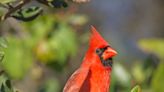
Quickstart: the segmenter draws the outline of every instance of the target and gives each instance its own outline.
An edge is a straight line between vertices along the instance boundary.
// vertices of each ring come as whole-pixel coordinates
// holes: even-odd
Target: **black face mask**
[[[102,64],[104,65],[102,66],[108,67],[108,66],[112,67],[113,63],[113,62],[112,58],[111,58],[104,60],[102,56],[102,55],[107,48],[111,46],[107,46],[103,48],[96,49],[96,54],[98,55],[100,59]]]

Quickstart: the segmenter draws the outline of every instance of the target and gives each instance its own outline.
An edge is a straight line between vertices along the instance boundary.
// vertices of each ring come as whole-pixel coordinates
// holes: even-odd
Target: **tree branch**
[[[9,9],[9,10],[5,15],[1,17],[1,21],[2,21],[8,18],[8,16],[9,18],[11,14],[15,12],[19,9],[23,7],[23,6],[31,1],[32,0],[24,0],[20,1],[18,5],[14,7]]]

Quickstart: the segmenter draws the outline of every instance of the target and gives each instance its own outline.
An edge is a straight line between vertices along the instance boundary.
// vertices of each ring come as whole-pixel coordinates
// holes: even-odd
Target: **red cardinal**
[[[76,70],[69,79],[66,84],[64,88],[63,92],[109,92],[110,81],[110,77],[112,69],[112,62],[113,64],[112,57],[114,56],[118,53],[113,49],[111,47],[101,36],[92,25],[91,29],[92,33],[90,40],[90,43],[88,51],[87,51],[82,63],[79,69]]]

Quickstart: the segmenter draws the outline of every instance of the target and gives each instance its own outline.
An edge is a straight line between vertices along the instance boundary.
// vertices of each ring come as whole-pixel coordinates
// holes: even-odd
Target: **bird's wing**
[[[89,72],[89,68],[80,68],[74,72],[67,82],[63,90],[63,92],[79,92],[81,87],[83,84],[85,80],[86,79]]]

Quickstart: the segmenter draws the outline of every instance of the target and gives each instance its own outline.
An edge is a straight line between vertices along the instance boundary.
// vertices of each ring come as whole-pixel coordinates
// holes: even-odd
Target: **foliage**
[[[132,88],[131,92],[141,92],[141,90],[140,86],[137,85],[133,88]]]
[[[155,72],[154,76],[152,80],[151,86],[152,86],[154,92],[163,92],[164,90],[164,86],[163,88],[164,83],[164,79],[163,81],[164,75],[164,63],[161,62],[159,66]]]
[[[16,1],[17,0],[0,0],[0,3],[4,4]]]
[[[20,40],[19,38],[12,36],[11,36],[7,38],[9,45],[8,43],[8,48],[4,49],[5,55],[4,62],[2,63],[3,67],[6,71],[8,73],[14,78],[19,78],[23,77],[28,70],[31,66],[33,61],[32,62],[32,57],[30,51],[30,49],[26,43],[26,41],[24,39]]]
[[[120,85],[124,85],[125,87],[129,87],[131,78],[131,76],[127,70],[126,71],[125,67],[118,63],[115,63],[113,70],[113,75],[117,80],[117,84]],[[120,77],[120,75],[121,75],[121,76]]]
[[[77,52],[81,52],[82,49],[77,46],[83,46],[82,40],[88,40],[88,34],[86,33],[87,37],[81,33],[84,33],[81,31],[88,21],[88,16],[81,14],[76,14],[74,9],[68,8],[73,4],[69,1],[80,3],[90,1],[88,0],[36,0],[36,6],[32,1],[34,0],[0,0],[0,12],[1,20],[5,20],[0,24],[2,31],[0,29],[0,58],[1,64],[0,70],[4,71],[8,76],[0,76],[0,92],[14,92],[13,84],[14,88],[17,83],[23,85],[22,81],[28,80],[30,85],[36,81],[39,83],[38,88],[36,88],[37,92],[60,92],[63,87],[66,78],[72,70],[73,65],[76,65],[76,57]],[[112,79],[112,83],[110,87],[111,91],[109,92],[141,92],[141,87],[143,92],[163,92],[163,88],[164,82],[163,83],[164,73],[164,50],[163,48],[164,44],[164,40],[161,38],[154,38],[148,39],[149,38],[139,40],[138,45],[141,50],[148,56],[146,59],[136,60],[130,61],[134,64],[127,64],[121,63],[116,61],[113,67]],[[3,22],[9,27],[9,30],[4,30]],[[71,67],[70,61],[75,58],[74,62]],[[141,86],[136,85],[131,91],[131,86],[138,84]],[[10,25],[10,23],[15,23],[13,28]],[[11,84],[9,79],[16,81]],[[13,17],[17,20],[12,20]],[[78,62],[80,60],[78,56]],[[23,3],[20,1],[25,1]],[[122,58],[120,61],[122,62]],[[10,18],[7,20],[5,19]]]
[[[26,23],[20,22],[19,21],[20,24],[14,26],[24,29],[22,30],[17,30],[13,29],[9,31],[5,31],[6,35],[1,39],[0,40],[0,51],[1,59],[5,54],[5,56],[2,63],[1,64],[2,68],[10,79],[15,80],[19,80],[19,81],[23,80],[27,76],[31,76],[29,72],[34,71],[35,73],[36,74],[32,73],[31,78],[35,78],[32,80],[34,81],[37,79],[42,77],[43,70],[41,66],[43,65],[47,67],[47,68],[51,68],[54,72],[54,70],[61,74],[66,71],[64,71],[64,69],[70,58],[75,56],[77,51],[78,44],[77,39],[76,29],[72,27],[75,25],[82,26],[86,24],[88,20],[86,16],[73,14],[68,15],[70,14],[63,15],[59,13],[55,14],[51,14],[49,10],[47,14],[43,15],[38,18],[37,17],[42,14],[43,8],[40,6],[34,6],[22,7],[25,5],[29,3],[29,2],[20,3],[19,2],[17,6],[15,3],[11,3],[4,1],[6,2],[1,2],[1,4],[4,8],[9,9],[9,11],[0,18],[4,20],[9,17],[12,17],[18,20],[24,21]],[[58,79],[60,78],[52,79],[48,79],[45,79],[45,81],[40,87],[39,91],[44,92],[57,92],[61,89],[61,85],[59,85],[60,80],[59,82]],[[63,0],[59,0],[61,5],[55,4],[59,1],[57,0],[52,1],[40,2],[37,3],[45,4],[46,6],[58,9],[61,8],[66,8],[67,4]],[[9,88],[2,86],[1,90],[7,92],[5,91]],[[36,65],[40,66],[39,70],[35,68],[32,67]],[[14,8],[10,10],[11,7],[13,7]],[[37,0],[40,1],[45,1],[43,0]],[[23,1],[27,1],[29,0],[25,0]],[[11,1],[14,2],[16,1]],[[7,41],[7,46],[6,44]]]
[[[113,69],[112,77],[111,92],[128,92],[130,87],[135,84],[140,84],[141,87],[143,92],[163,92],[164,89],[163,89],[162,85],[164,85],[163,83],[164,83],[162,78],[164,77],[163,72],[164,72],[163,55],[164,57],[163,52],[164,54],[162,47],[164,46],[163,41],[164,43],[163,39],[159,38],[153,38],[149,39],[143,39],[138,42],[138,44],[142,51],[146,53],[147,54],[147,58],[143,60],[136,60],[131,66],[133,67],[129,67],[129,70],[125,69],[126,65],[118,63],[115,62]],[[139,86],[137,86],[130,92],[132,92],[138,89]]]
[[[59,87],[60,89],[59,85],[60,87],[58,80],[56,79],[48,79],[41,87],[39,91],[40,92],[59,92],[60,91]]]
[[[164,39],[160,38],[153,38],[149,39],[143,39],[140,41],[139,42],[139,46],[146,52],[153,53],[157,55],[162,59],[164,60],[164,56],[163,58],[164,54],[164,48],[163,50],[164,43]]]
[[[14,89],[11,84],[11,82],[6,76],[2,75],[0,77],[0,92],[19,92],[15,90]]]
[[[153,89],[154,92],[163,92],[164,90],[162,86],[163,85],[164,85],[163,79],[162,79],[164,76],[164,63],[163,65],[164,60],[163,55],[164,57],[164,52],[163,48],[164,44],[164,40],[160,38],[154,38],[150,39],[144,39],[139,42],[139,46],[145,51],[147,52],[156,54],[159,58],[160,59],[160,63],[157,62],[155,63],[158,63],[158,67],[157,67],[153,69],[154,71],[153,75],[152,75],[153,77],[151,81],[151,85]],[[153,65],[155,65],[154,63]]]
[[[32,2],[32,0],[1,0],[0,3],[1,7],[5,8],[9,11],[7,13],[2,16],[1,17],[1,21],[2,21],[8,18],[8,17],[12,17],[18,20],[25,21],[23,22],[31,21],[35,19],[40,15],[42,14],[43,10],[41,6],[39,6],[33,5],[35,6],[22,7]],[[63,8],[67,8],[68,6],[68,2],[65,0],[35,0],[37,3],[45,5],[49,7],[56,8],[56,9]],[[82,0],[75,0],[77,1],[73,1],[76,2],[80,1]],[[88,1],[83,1],[81,2],[86,2]]]
[[[7,48],[6,41],[5,39],[0,37],[0,63],[2,61],[4,57],[4,53],[3,49],[6,48]]]

